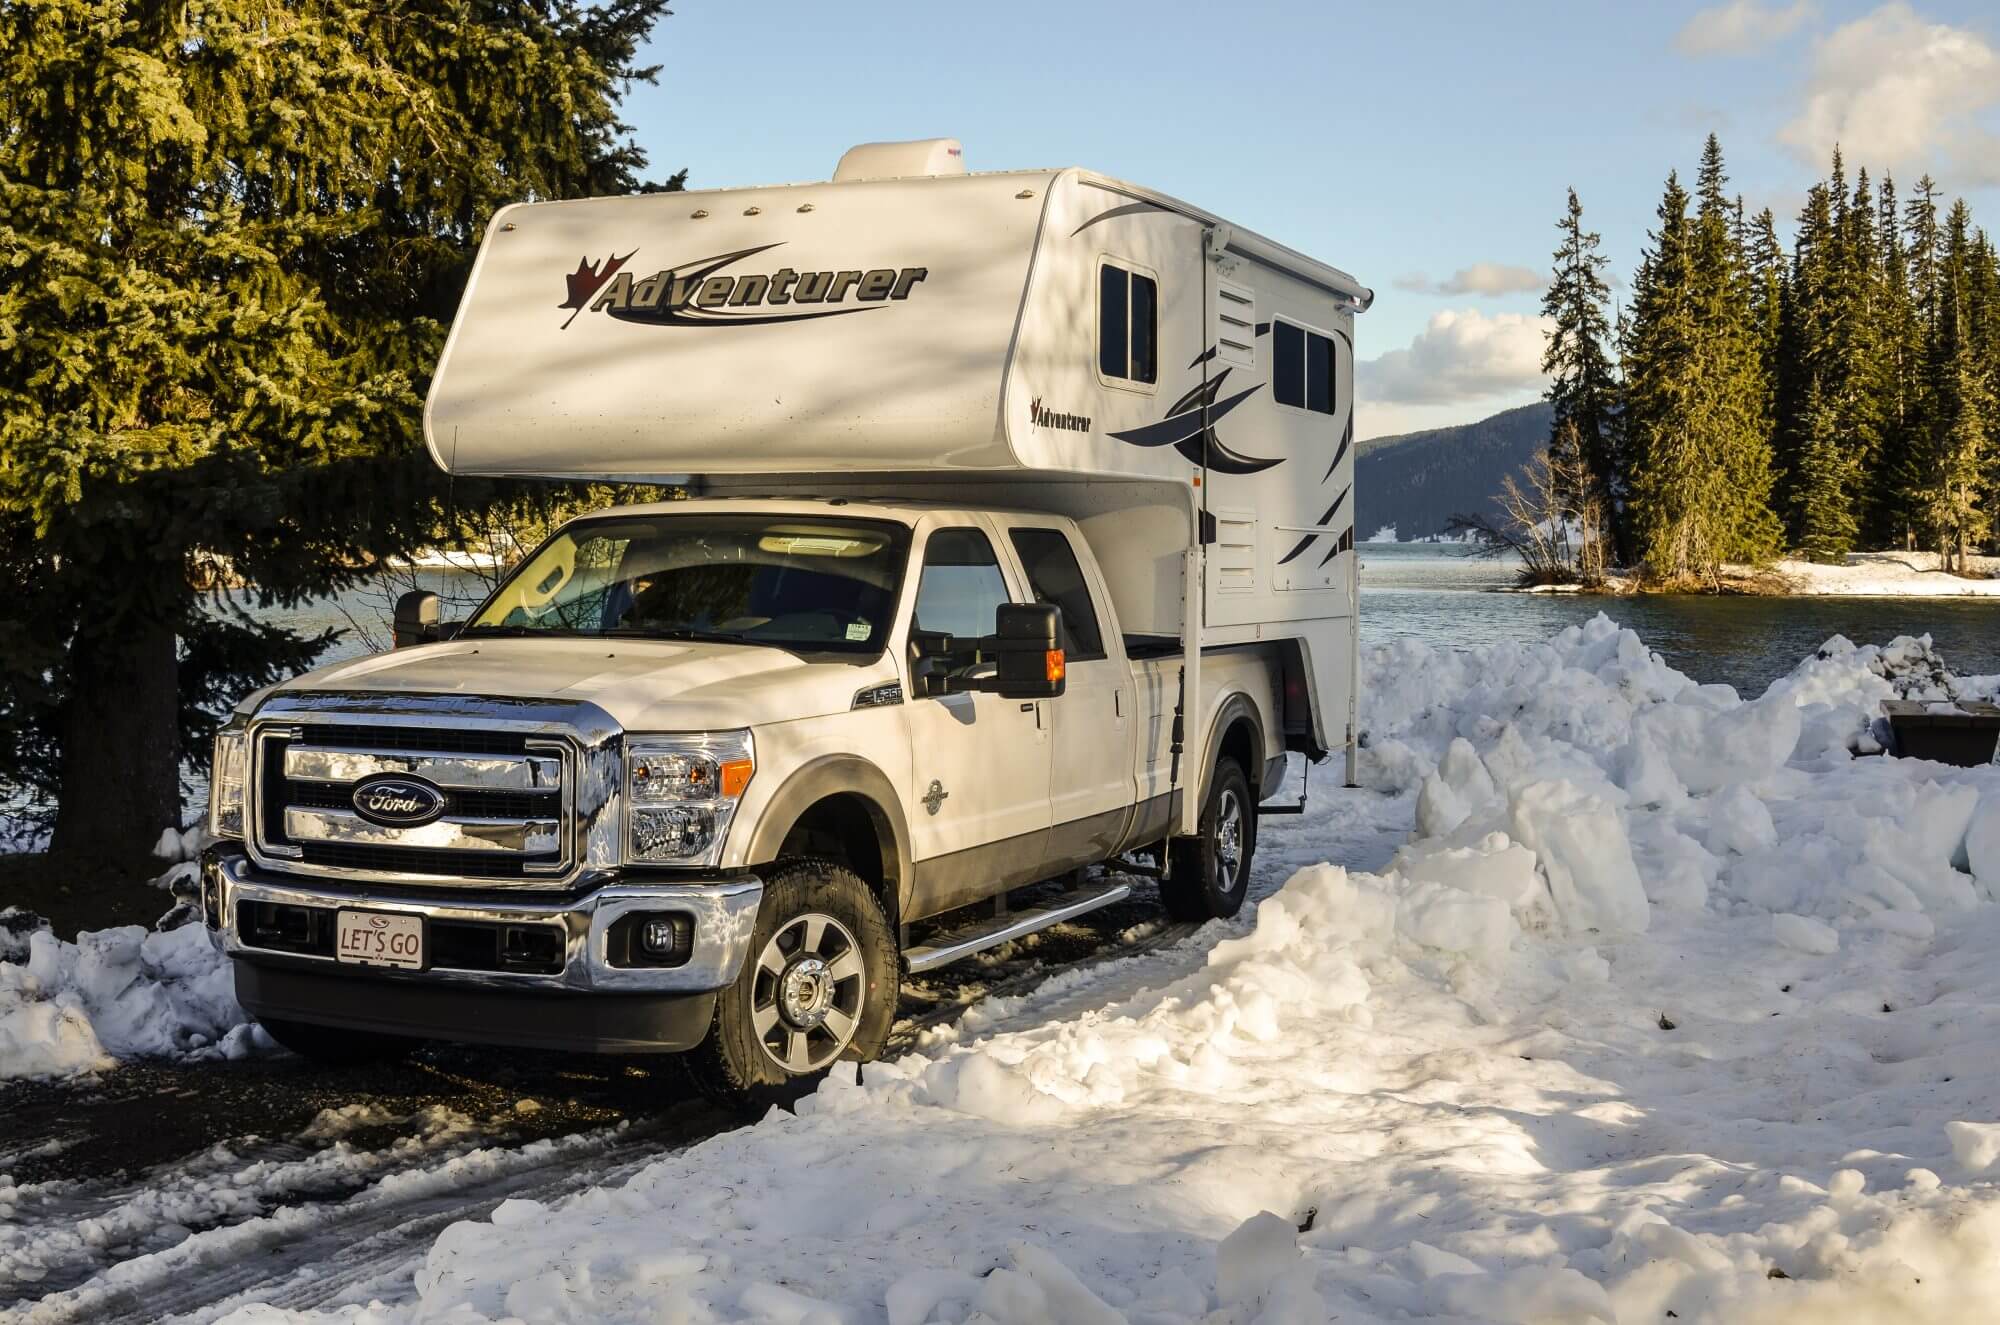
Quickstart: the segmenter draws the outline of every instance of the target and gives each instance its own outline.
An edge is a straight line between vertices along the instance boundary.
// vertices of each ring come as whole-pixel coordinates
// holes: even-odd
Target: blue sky
[[[1706,132],[1721,134],[1736,189],[1788,222],[1836,139],[1854,165],[1889,166],[1903,184],[1927,169],[1990,226],[2000,225],[2000,18],[1991,3],[1848,4],[1827,0],[1693,4],[1520,4],[1094,3],[925,4],[869,0],[683,0],[655,36],[660,85],[635,89],[625,108],[659,175],[686,165],[696,188],[825,178],[847,145],[877,139],[958,136],[972,170],[1082,165],[1166,190],[1352,272],[1379,292],[1359,331],[1361,436],[1475,419],[1539,394],[1537,304],[1566,187],[1575,186],[1621,281],[1632,270],[1668,169],[1691,174]]]

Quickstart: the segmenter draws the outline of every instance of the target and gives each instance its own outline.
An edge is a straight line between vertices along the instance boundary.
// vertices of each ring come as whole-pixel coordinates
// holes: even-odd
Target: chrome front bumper
[[[204,859],[204,891],[215,889],[215,921],[208,932],[219,950],[233,958],[459,985],[530,990],[632,993],[700,993],[723,989],[734,981],[745,959],[761,901],[763,882],[749,875],[705,883],[611,883],[579,898],[557,901],[383,898],[350,884],[289,879],[263,871],[242,855],[218,854]],[[329,909],[351,908],[422,916],[429,919],[503,925],[561,925],[564,935],[562,970],[546,973],[429,967],[419,973],[341,964],[332,958],[248,943],[237,925],[237,905],[244,901]],[[634,911],[680,912],[693,920],[692,949],[685,964],[671,967],[614,966],[609,959],[608,931],[619,918]]]

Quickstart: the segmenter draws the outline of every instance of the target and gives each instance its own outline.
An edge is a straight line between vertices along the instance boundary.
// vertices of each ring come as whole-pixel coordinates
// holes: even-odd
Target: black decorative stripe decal
[[[1117,217],[1166,210],[1154,204],[1143,202],[1133,202],[1109,209],[1088,219],[1071,232],[1071,237],[1100,222]]]
[[[1256,323],[1254,329],[1254,334],[1259,337],[1264,336],[1269,334],[1271,329],[1271,323],[1267,321]]]
[[[1216,357],[1217,351],[1216,347],[1210,347],[1190,361],[1188,367],[1192,369]]]
[[[1314,523],[1319,526],[1326,526],[1340,509],[1351,492],[1351,485],[1343,490],[1323,515]],[[1313,532],[1301,539],[1277,564],[1283,565],[1298,557],[1321,535]],[[1336,546],[1335,553],[1340,549]]]
[[[1317,533],[1304,536],[1277,564],[1281,566],[1295,559],[1305,551],[1319,536]]]
[[[1350,550],[1353,546],[1353,531],[1350,525],[1342,534],[1319,564],[1323,567],[1341,553]]]
[[[1352,411],[1350,407],[1348,419],[1341,441],[1331,464],[1323,477],[1322,483],[1331,478],[1338,466],[1349,450],[1352,441],[1353,427]]]
[[[1280,459],[1266,459],[1238,454],[1223,444],[1213,429],[1214,424],[1265,385],[1260,383],[1226,398],[1216,398],[1232,370],[1227,368],[1203,384],[1197,384],[1167,409],[1167,417],[1160,422],[1109,435],[1119,440],[1142,447],[1173,446],[1178,454],[1192,463],[1226,474],[1239,475],[1260,472],[1284,462]],[[1204,411],[1208,426],[1204,436]]]

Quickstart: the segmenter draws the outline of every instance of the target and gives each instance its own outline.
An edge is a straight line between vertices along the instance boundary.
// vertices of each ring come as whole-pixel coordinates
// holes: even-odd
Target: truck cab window
[[[801,518],[792,514],[746,513],[643,515],[579,520],[566,527],[503,583],[463,632],[648,638],[784,648],[796,651],[871,654],[881,651],[897,600],[908,541],[908,528],[877,521]]]
[[[1154,278],[1107,261],[1101,264],[1099,282],[1099,373],[1104,377],[1149,384],[1157,381],[1157,284]]]
[[[1061,642],[1071,661],[1080,662],[1105,658],[1100,627],[1083,573],[1066,536],[1056,529],[1016,528],[1009,534],[1025,568],[1036,602],[1056,606],[1061,612]]]
[[[914,621],[915,630],[948,634],[960,638],[978,638],[994,632],[996,607],[1011,601],[994,549],[984,532],[971,528],[939,529],[929,537],[919,581]]]

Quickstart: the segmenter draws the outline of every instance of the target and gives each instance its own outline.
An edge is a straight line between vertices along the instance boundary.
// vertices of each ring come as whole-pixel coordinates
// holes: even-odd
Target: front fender
[[[814,803],[836,794],[857,795],[869,804],[878,838],[887,838],[894,848],[883,855],[887,882],[895,893],[900,914],[908,905],[912,866],[910,837],[900,798],[893,783],[878,767],[856,754],[831,754],[817,757],[795,770],[769,799],[751,836],[746,859],[753,867],[774,862],[789,830]]]

